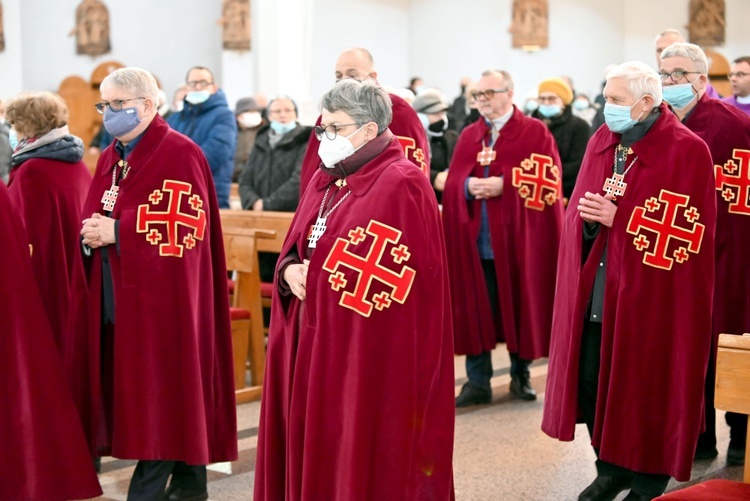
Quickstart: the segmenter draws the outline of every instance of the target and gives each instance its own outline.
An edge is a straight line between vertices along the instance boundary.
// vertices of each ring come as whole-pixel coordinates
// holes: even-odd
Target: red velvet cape
[[[157,115],[127,159],[131,170],[120,184],[119,195],[111,217],[119,221],[119,256],[113,244],[109,248],[115,300],[114,363],[103,363],[100,355],[102,278],[100,250],[85,259],[88,283],[88,352],[74,362],[78,367],[89,365],[89,385],[83,398],[84,415],[90,414],[90,431],[100,453],[128,459],[178,460],[197,465],[237,459],[237,444],[231,337],[224,251],[217,201],[209,167],[199,147],[172,129]],[[102,213],[101,195],[110,188],[113,167],[120,157],[112,144],[101,154],[83,214]],[[176,238],[169,236],[166,223],[146,224],[149,219],[164,220],[168,211],[179,211],[183,224],[178,226]],[[98,410],[112,400],[113,426],[104,432],[104,419]],[[100,377],[102,364],[105,371],[113,371],[113,396]]]
[[[19,501],[33,500],[60,501],[98,497],[101,492],[81,424],[63,375],[63,368],[33,275],[27,240],[4,184],[0,183],[0,259],[3,269],[0,286],[0,393],[3,399],[0,408],[0,467],[2,474],[0,485],[0,499]]]
[[[352,192],[328,219],[328,226],[311,258],[307,280],[307,299],[303,304],[293,295],[274,294],[260,424],[255,482],[255,500],[403,500],[452,498],[452,458],[454,427],[454,379],[448,283],[438,209],[428,178],[406,160],[395,137],[383,152],[347,179]],[[281,254],[285,257],[291,250],[306,256],[308,230],[316,218],[330,176],[320,171],[301,200]],[[386,286],[378,278],[368,281],[344,263],[335,266],[337,253],[341,260],[380,258],[369,270],[403,276],[397,287]],[[359,286],[364,289],[364,297],[355,293]]]
[[[404,151],[406,158],[416,165],[429,177],[430,171],[429,144],[422,124],[413,108],[403,99],[393,94],[389,94],[392,102],[392,109],[393,117],[389,128],[394,135],[396,135]],[[316,137],[314,128],[310,136],[303,160],[300,183],[300,197],[301,197],[321,163],[318,153],[319,142]],[[316,126],[321,124],[321,115],[316,122]]]
[[[506,341],[510,353],[518,353],[521,359],[531,360],[548,355],[558,247],[563,217],[561,163],[553,136],[541,121],[526,117],[515,107],[513,116],[501,130],[495,145],[496,158],[490,165],[489,176],[504,176],[503,195],[486,201],[499,292],[500,320],[493,320],[476,242],[480,231],[481,200],[466,201],[464,185],[467,177],[484,177],[484,167],[477,162],[477,155],[482,149],[482,140],[489,136],[489,128],[483,119],[467,127],[460,135],[449,170],[443,197],[443,218],[452,292],[454,336],[456,353],[477,355],[492,350],[498,341]],[[552,187],[537,192],[533,184],[512,182],[523,171],[522,165],[528,166],[530,172],[545,170],[545,178],[552,180]]]
[[[567,442],[573,439],[577,413],[577,393],[580,346],[584,320],[602,250],[607,245],[607,260],[598,397],[592,446],[600,448],[599,458],[638,472],[668,474],[681,481],[689,480],[697,438],[702,426],[704,381],[709,353],[714,272],[714,238],[716,207],[712,164],[706,144],[680,123],[663,104],[661,114],[646,136],[631,146],[638,159],[625,179],[627,192],[620,198],[612,229],[602,228],[585,262],[582,262],[583,222],[577,210],[567,210],[560,250],[548,376],[542,430],[550,436]],[[612,175],[615,148],[621,137],[603,126],[591,138],[571,200],[575,203],[586,191],[603,194],[604,180]],[[664,253],[657,233],[643,226],[647,219],[666,220],[692,234],[693,244],[669,239]],[[681,207],[679,197],[690,197]]]
[[[716,268],[713,319],[714,344],[718,343],[718,334],[723,333],[741,334],[750,331],[750,269],[747,265],[747,250],[750,246],[750,171],[750,118],[740,110],[716,99],[711,99],[704,95],[687,118],[685,125],[705,141],[711,153],[716,177],[717,214],[716,233]]]
[[[91,182],[91,175],[83,162],[72,163],[40,158],[35,158],[26,161],[10,171],[9,185],[10,196],[21,217],[32,252],[31,256],[33,270],[58,349],[62,355],[70,343],[70,313],[72,309],[74,277],[82,277],[83,267],[79,255],[81,216],[83,204]]]

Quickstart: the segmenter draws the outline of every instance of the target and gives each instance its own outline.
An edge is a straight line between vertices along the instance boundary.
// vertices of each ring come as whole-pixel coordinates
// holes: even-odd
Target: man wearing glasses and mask
[[[393,119],[389,127],[400,143],[406,157],[428,176],[430,172],[430,165],[429,146],[425,132],[416,113],[408,103],[396,95],[389,93],[392,104]],[[374,68],[374,61],[369,51],[363,48],[353,48],[343,51],[336,62],[335,71],[335,82],[345,79],[353,79],[361,82],[367,79],[377,80],[378,75]],[[311,133],[303,161],[300,184],[300,196],[302,195],[313,175],[318,169],[321,164],[321,159],[318,153],[319,140]],[[322,123],[320,116],[315,125]]]
[[[464,129],[460,135],[448,173],[443,199],[443,217],[451,283],[455,348],[456,353],[466,355],[467,380],[455,402],[457,407],[489,403],[492,396],[490,381],[493,375],[491,353],[497,343],[504,341],[510,354],[511,394],[523,400],[536,400],[536,394],[531,385],[529,367],[532,360],[548,355],[558,245],[563,217],[561,164],[554,138],[541,121],[527,117],[513,105],[513,80],[506,71],[488,70],[483,73],[473,95],[483,118]]]
[[[186,81],[187,91],[184,107],[181,111],[170,116],[167,121],[172,128],[193,140],[202,150],[211,168],[220,208],[229,208],[229,195],[233,172],[237,137],[237,126],[234,114],[230,109],[223,91],[215,84],[213,75],[209,69],[204,67],[195,67],[189,70]]]
[[[157,86],[152,74],[137,68],[121,68],[106,76],[100,87],[102,101],[96,109],[104,114],[103,125],[117,139],[101,155],[83,211],[86,216],[81,231],[87,284],[80,288],[83,297],[77,317],[82,338],[76,341],[77,381],[87,381],[77,389],[92,445],[97,454],[139,460],[130,484],[128,500],[207,500],[206,463],[237,459],[237,450],[231,340],[224,254],[218,207],[209,166],[198,145],[172,130],[157,113]],[[171,475],[170,488],[164,490]]]
[[[750,118],[738,109],[718,100],[710,99],[706,92],[708,61],[702,49],[696,45],[685,43],[676,43],[665,48],[661,55],[660,73],[664,97],[683,124],[705,141],[711,153],[716,179],[717,214],[716,239],[716,270],[712,328],[714,353],[720,333],[741,334],[750,330],[750,280],[750,270],[745,264],[747,247],[750,243],[750,201],[744,185],[750,175]],[[717,456],[715,423],[716,417],[714,406],[715,360],[713,355],[709,361],[705,390],[706,430],[699,438],[695,459],[708,459]],[[747,415],[727,412],[725,418],[731,429],[727,460],[730,465],[744,464],[747,423]]]

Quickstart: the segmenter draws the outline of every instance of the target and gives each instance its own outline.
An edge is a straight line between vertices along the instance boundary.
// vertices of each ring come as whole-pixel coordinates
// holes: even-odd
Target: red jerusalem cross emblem
[[[422,148],[418,148],[414,138],[403,136],[396,136],[404,152],[405,157],[419,166],[422,171],[429,177],[430,171],[426,161],[424,152]]]
[[[519,196],[524,199],[526,208],[543,211],[546,205],[553,205],[562,195],[562,187],[559,167],[554,165],[551,157],[533,153],[529,159],[524,159],[521,163],[521,167],[513,167],[512,172],[512,185],[517,188]]]
[[[182,257],[184,248],[190,249],[194,248],[198,240],[203,240],[206,227],[206,214],[202,208],[203,202],[197,193],[191,196],[192,184],[173,180],[165,180],[161,190],[157,189],[148,197],[151,205],[155,206],[160,204],[166,195],[168,204],[165,211],[151,211],[149,204],[139,205],[137,216],[137,233],[147,233],[146,238],[152,245],[159,245],[160,256]],[[183,196],[188,197],[187,202],[195,213],[194,215],[180,211]],[[153,226],[165,225],[166,234],[166,243],[160,243],[163,239],[163,234]],[[178,231],[180,226],[189,229],[181,241],[178,241]]]
[[[720,192],[722,197],[729,205],[728,212],[731,213],[745,215],[750,215],[750,150],[734,149],[733,154],[733,159],[729,159],[723,166],[715,165],[715,174],[716,190]]]
[[[694,206],[689,207],[689,196],[675,193],[665,190],[661,190],[658,200],[654,197],[648,198],[643,207],[639,206],[634,209],[627,227],[627,232],[636,236],[632,242],[639,251],[644,251],[643,264],[666,270],[671,270],[674,260],[681,264],[688,260],[689,256],[688,252],[695,254],[699,253],[706,226],[697,222],[701,216]],[[661,212],[661,219],[647,217],[646,212],[651,213]],[[644,230],[653,237],[653,242],[644,234]],[[670,245],[673,240],[678,242],[676,249]],[[679,216],[681,225],[676,224]]]
[[[382,265],[386,247],[390,244],[390,260],[397,265],[409,260],[410,254],[407,246],[399,243],[402,232],[372,219],[365,230],[360,226],[348,232],[348,239],[338,238],[323,265],[323,269],[330,273],[329,282],[333,290],[337,292],[346,287],[348,282],[341,268],[346,267],[358,273],[353,292],[344,291],[338,305],[354,310],[362,316],[369,317],[372,312],[373,306],[379,311],[389,308],[394,300],[402,305],[409,295],[416,273],[415,269],[405,266],[398,273]],[[375,238],[364,258],[349,251],[349,246],[355,246],[363,242],[368,235]],[[370,297],[370,290],[375,280],[390,288],[390,292],[386,290]]]

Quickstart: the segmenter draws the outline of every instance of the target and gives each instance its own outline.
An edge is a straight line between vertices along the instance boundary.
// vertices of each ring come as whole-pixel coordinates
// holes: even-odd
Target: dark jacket
[[[249,210],[258,199],[263,199],[263,210],[294,212],[299,202],[299,190],[302,162],[312,127],[298,125],[296,128],[284,135],[273,149],[269,143],[270,126],[264,126],[258,133],[252,150],[239,178],[239,190],[243,209]]]
[[[224,93],[219,89],[203,103],[195,105],[185,102],[183,111],[171,115],[168,120],[168,124],[175,130],[187,136],[200,147],[209,163],[213,176],[220,208],[229,208],[229,195],[233,169],[237,134],[237,127],[234,113],[229,109]]]
[[[458,138],[458,133],[454,130],[446,129],[441,136],[432,135],[428,133],[428,137],[431,150],[430,153],[430,181],[434,188],[435,179],[439,173],[445,171],[449,167]],[[442,192],[435,190],[436,195],[440,204]]]
[[[562,114],[552,118],[544,118],[537,109],[532,113],[533,117],[542,120],[548,127],[555,139],[562,164],[563,174],[563,194],[566,199],[570,197],[573,191],[587,145],[590,133],[590,127],[586,121],[572,114],[571,106],[566,106]]]

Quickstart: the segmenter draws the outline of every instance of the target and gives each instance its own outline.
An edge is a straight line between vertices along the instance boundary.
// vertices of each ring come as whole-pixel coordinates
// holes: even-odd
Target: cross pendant
[[[489,147],[483,146],[482,151],[477,153],[477,162],[482,166],[486,166],[490,165],[492,161],[496,160],[496,151]]]
[[[118,196],[119,186],[112,185],[109,190],[105,191],[102,197],[101,202],[105,211],[110,212],[113,210]]]
[[[606,194],[612,195],[612,200],[616,200],[617,197],[623,196],[625,192],[628,184],[624,182],[624,174],[613,173],[612,177],[606,179],[603,188]]]
[[[317,242],[326,230],[326,217],[318,217],[314,225],[310,226],[310,231],[308,237],[308,248],[312,249],[316,248]]]

